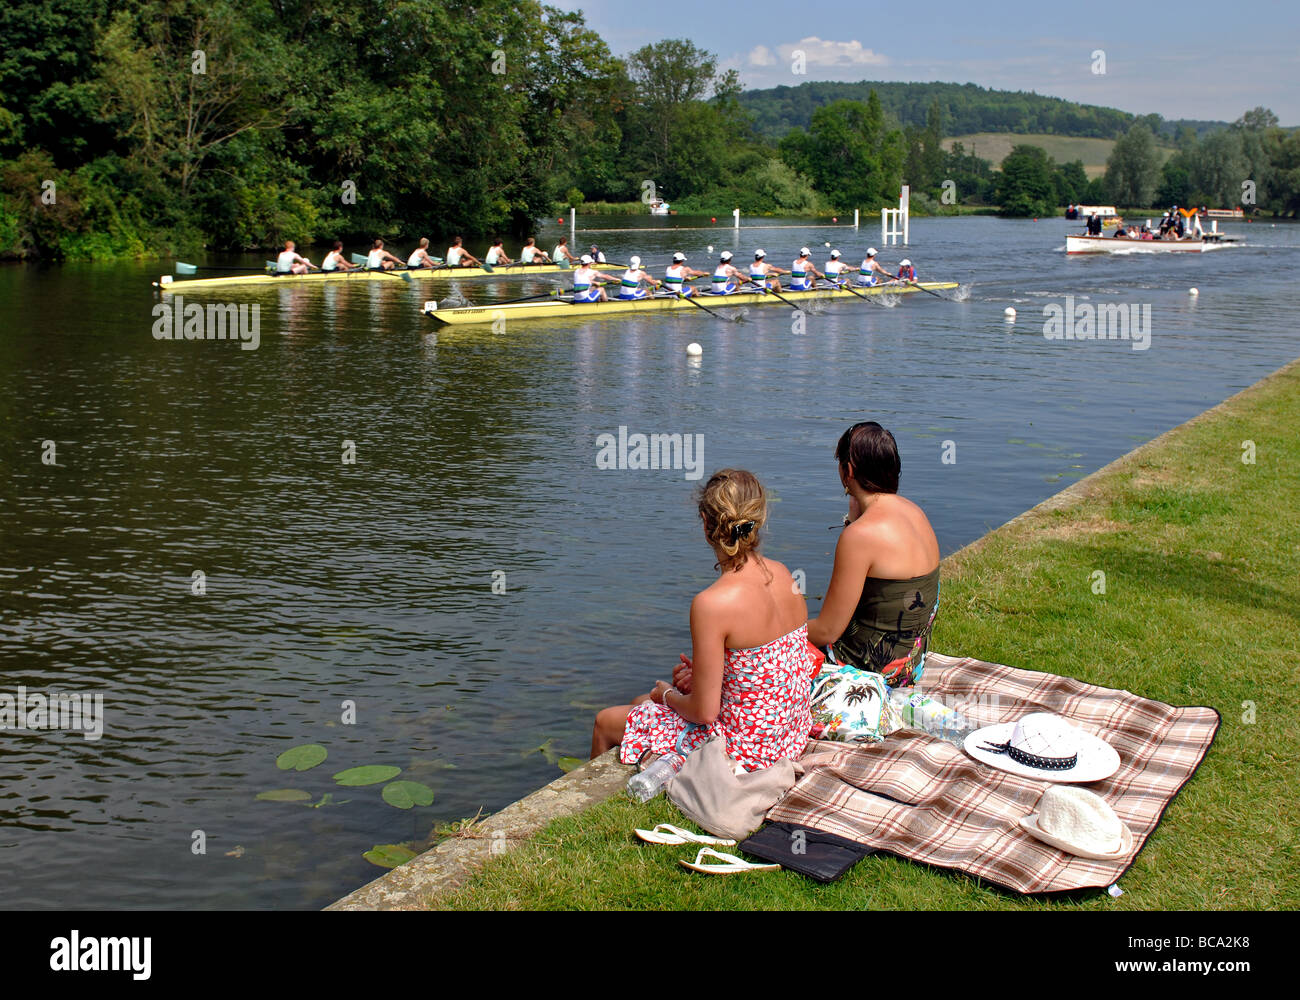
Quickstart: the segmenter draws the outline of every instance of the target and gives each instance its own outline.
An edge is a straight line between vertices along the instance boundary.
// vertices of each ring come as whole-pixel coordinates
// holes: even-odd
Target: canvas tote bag
[[[725,738],[718,736],[710,739],[687,756],[681,769],[667,785],[667,796],[686,816],[713,835],[742,840],[761,826],[767,812],[796,782],[795,764],[785,758],[762,770],[737,774],[732,769],[739,766],[727,755]]]

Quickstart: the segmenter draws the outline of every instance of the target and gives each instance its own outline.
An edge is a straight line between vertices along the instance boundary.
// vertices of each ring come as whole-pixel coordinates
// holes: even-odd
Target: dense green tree
[[[1054,172],[1053,178],[1058,204],[1063,205],[1080,202],[1088,188],[1088,179],[1081,160],[1076,160],[1058,166]]]
[[[1052,213],[1058,199],[1053,178],[1054,164],[1045,151],[1038,146],[1016,145],[1002,162],[996,195],[1003,214],[1022,217],[1047,215]]]
[[[861,208],[868,209],[896,202],[900,188],[905,154],[904,137],[899,129],[889,127],[879,101],[871,95],[867,102],[839,101],[817,110],[813,115],[809,130],[791,132],[780,144],[781,157],[790,168],[811,178],[819,191],[833,205],[841,209]]]
[[[1145,207],[1151,205],[1154,197],[1159,159],[1152,130],[1143,122],[1137,122],[1116,143],[1107,161],[1106,183],[1116,203],[1124,206]]]

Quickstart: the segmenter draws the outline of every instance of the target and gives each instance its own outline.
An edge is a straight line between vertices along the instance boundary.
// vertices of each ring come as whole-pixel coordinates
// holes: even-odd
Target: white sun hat
[[[904,259],[900,262],[900,266],[910,266],[911,264],[910,259]]]
[[[638,268],[641,264],[641,258],[638,256],[632,256],[629,261],[631,268]]]
[[[1134,839],[1132,831],[1103,799],[1088,790],[1076,787],[1052,785],[1043,793],[1035,813],[1022,817],[1019,823],[1023,830],[1036,838],[1071,854],[1095,860],[1117,860],[1132,853]]]
[[[869,247],[866,252],[867,257],[872,257],[877,255],[878,251],[875,247]]]
[[[802,247],[800,250],[800,255],[805,257],[810,255],[811,251],[806,247]]]
[[[838,249],[832,249],[829,255],[833,258],[838,258],[841,254]]]
[[[681,262],[687,259],[683,252],[678,251],[673,254],[673,260],[676,262]]]
[[[754,255],[756,259],[766,256],[765,250],[761,249],[757,249]]]
[[[1120,767],[1119,755],[1108,743],[1079,729],[1060,716],[1049,713],[1032,713],[1016,721],[981,728],[965,737],[963,748],[972,757],[982,763],[1022,776],[1055,783],[1093,782],[1109,777]]]
[[[723,261],[727,261],[732,259],[733,254],[729,251],[722,251],[719,258]]]
[[[593,258],[588,254],[583,254],[580,259],[582,264],[590,264],[594,263]]]

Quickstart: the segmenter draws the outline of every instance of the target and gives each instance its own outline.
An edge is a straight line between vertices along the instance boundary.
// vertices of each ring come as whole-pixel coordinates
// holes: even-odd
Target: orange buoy
[[[832,220],[833,223],[837,223],[838,222],[838,218],[837,217],[833,217]]]

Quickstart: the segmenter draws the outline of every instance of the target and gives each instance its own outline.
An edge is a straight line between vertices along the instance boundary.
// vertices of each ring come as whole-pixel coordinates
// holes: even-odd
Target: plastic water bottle
[[[665,788],[670,779],[681,769],[684,763],[684,757],[676,753],[669,753],[660,757],[644,770],[633,775],[627,783],[627,791],[636,801],[644,803],[660,794]]]
[[[974,730],[959,713],[915,688],[893,688],[889,694],[890,701],[898,711],[907,726],[924,731],[960,748],[966,736]]]

